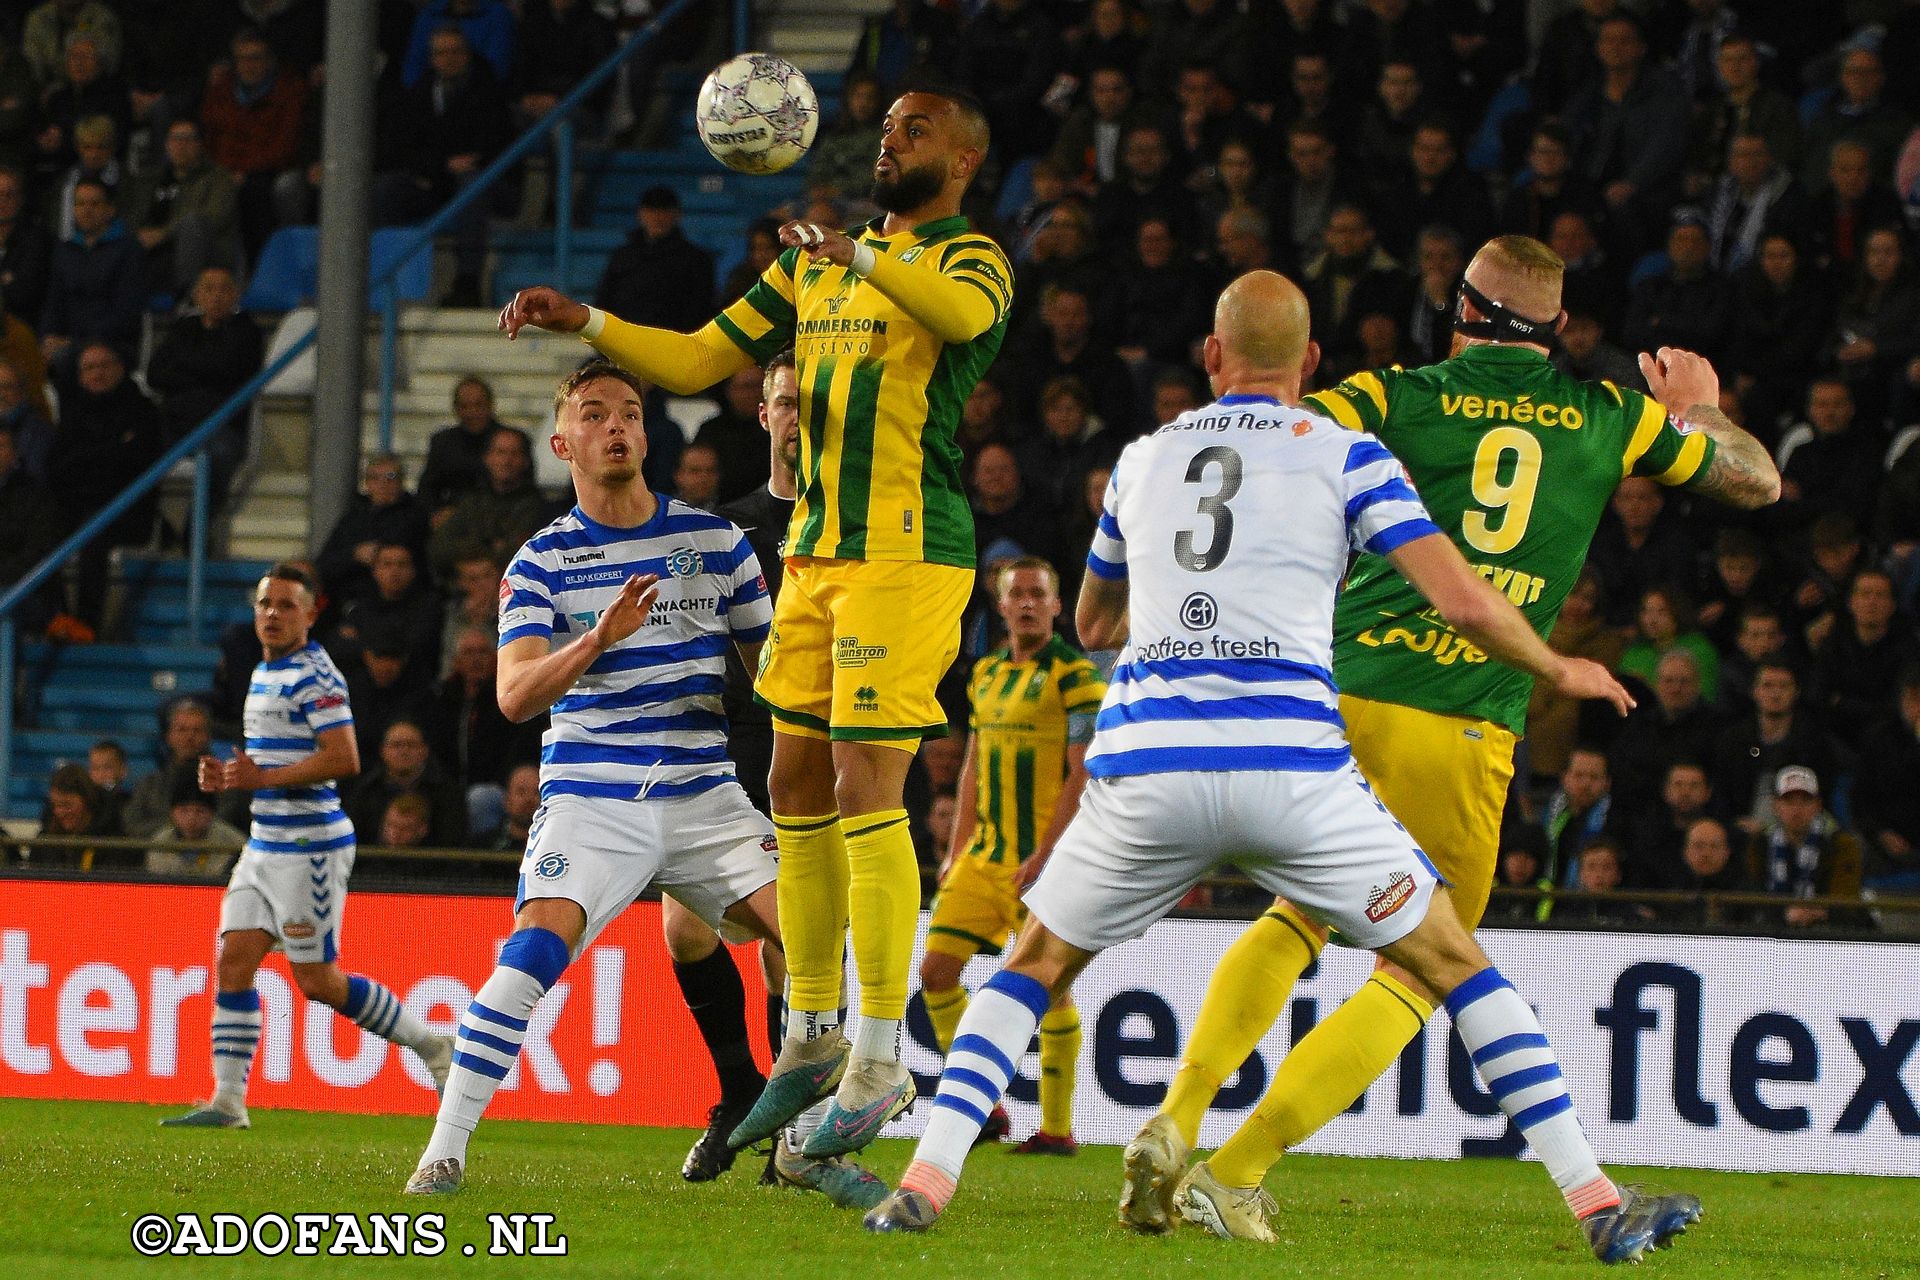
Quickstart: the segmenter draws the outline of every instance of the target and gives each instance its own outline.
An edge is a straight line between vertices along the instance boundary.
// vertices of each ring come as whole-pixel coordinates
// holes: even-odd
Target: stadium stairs
[[[188,585],[186,560],[142,555],[122,555],[111,612],[119,617],[112,630],[125,640],[87,645],[62,645],[39,641],[23,644],[20,659],[26,698],[16,736],[14,765],[6,814],[15,819],[38,817],[48,776],[62,763],[84,763],[92,743],[112,737],[126,749],[132,779],[154,767],[162,754],[159,710],[171,697],[209,689],[218,654],[213,642],[227,624],[251,620],[248,596],[266,564],[248,560],[212,560],[207,564],[201,643],[191,643],[188,630]]]
[[[0,803],[15,822],[38,817],[49,773],[63,762],[84,762],[91,743],[109,736],[125,746],[135,778],[154,765],[160,752],[159,709],[171,696],[209,688],[222,627],[249,618],[247,595],[268,562],[306,554],[318,532],[310,527],[309,437],[314,367],[311,351],[270,386],[255,410],[251,455],[213,545],[228,558],[208,562],[200,643],[190,643],[186,626],[187,576],[185,559],[140,553],[119,555],[105,643],[83,646],[29,643],[20,654],[23,687],[11,788]],[[497,307],[529,283],[554,283],[575,296],[591,296],[609,256],[627,238],[641,192],[657,183],[673,187],[682,199],[684,232],[716,257],[717,282],[742,260],[749,223],[778,206],[798,204],[804,188],[803,171],[755,178],[725,171],[705,152],[691,128],[691,103],[703,71],[682,69],[668,73],[668,90],[678,103],[675,134],[660,147],[640,152],[581,147],[572,261],[564,279],[554,270],[552,229],[502,226],[491,236],[490,295]],[[529,332],[510,345],[496,333],[494,310],[409,306],[401,310],[392,439],[410,484],[418,479],[431,431],[449,422],[452,387],[463,375],[481,373],[494,387],[499,420],[544,434],[550,422],[552,386],[583,354],[577,339]],[[768,6],[761,46],[781,52],[806,70],[821,96],[823,122],[835,116],[843,68],[870,0],[808,0]],[[181,528],[192,474],[184,464],[162,489],[162,513]],[[266,321],[276,353],[314,322],[308,307]],[[378,448],[379,390],[370,384],[363,401],[363,455]],[[689,434],[712,409],[705,401],[676,402],[672,413]],[[535,449],[541,485],[556,489],[566,473],[545,449]],[[378,368],[377,322],[369,319],[367,378],[374,385]]]

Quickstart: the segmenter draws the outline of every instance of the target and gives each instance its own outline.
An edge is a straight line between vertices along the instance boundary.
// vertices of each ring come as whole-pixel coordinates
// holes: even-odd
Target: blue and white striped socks
[[[1005,1090],[1051,1001],[1051,994],[1038,980],[1023,974],[1003,970],[993,975],[972,999],[959,1024],[946,1060],[928,1124],[899,1186],[923,1193],[942,1211],[953,1196],[968,1150]]]
[[[434,1034],[419,1017],[407,1011],[392,991],[377,981],[358,975],[347,975],[348,994],[339,1012],[361,1027],[394,1043],[420,1051],[428,1046]]]
[[[465,1161],[467,1144],[490,1100],[517,1058],[533,1010],[571,960],[566,943],[556,934],[540,927],[517,930],[501,950],[497,969],[479,991],[460,1020],[456,1035],[452,1070],[444,1089],[434,1131],[418,1167],[449,1157]]]
[[[257,990],[251,988],[237,992],[216,992],[212,1019],[212,1063],[216,1089],[210,1104],[215,1108],[236,1114],[244,1114],[247,1079],[259,1040],[262,1018],[260,997]]]
[[[1577,1219],[1620,1203],[1618,1191],[1600,1168],[1575,1114],[1557,1059],[1533,1011],[1495,967],[1489,966],[1456,988],[1444,1001],[1457,1031],[1484,1083],[1542,1160]]]

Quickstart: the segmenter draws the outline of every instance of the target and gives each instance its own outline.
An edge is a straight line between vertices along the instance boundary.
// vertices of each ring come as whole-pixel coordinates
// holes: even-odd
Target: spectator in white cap
[[[1812,769],[1797,764],[1780,769],[1774,780],[1773,821],[1750,842],[1748,853],[1749,877],[1753,884],[1772,894],[1795,899],[1830,897],[1858,898],[1861,889],[1862,855],[1859,841],[1823,809],[1819,779]],[[1783,919],[1788,926],[1798,928],[1827,922],[1828,910],[1818,906],[1796,905],[1785,908]]]

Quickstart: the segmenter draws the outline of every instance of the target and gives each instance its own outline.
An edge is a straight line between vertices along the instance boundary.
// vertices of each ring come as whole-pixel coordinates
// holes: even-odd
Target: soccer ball
[[[815,137],[819,118],[818,96],[801,71],[782,57],[753,51],[727,60],[707,76],[698,93],[695,117],[697,132],[709,152],[724,165],[742,173],[769,174],[785,170],[804,156]]]

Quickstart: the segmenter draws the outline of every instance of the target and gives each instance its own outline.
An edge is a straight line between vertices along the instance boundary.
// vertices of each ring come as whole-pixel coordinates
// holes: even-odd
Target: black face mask
[[[1468,337],[1501,342],[1537,344],[1552,349],[1558,344],[1553,320],[1543,322],[1526,319],[1488,298],[1463,278],[1460,284],[1454,308],[1454,332]],[[1469,301],[1481,313],[1482,319],[1469,320],[1464,317],[1464,307]]]

